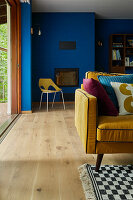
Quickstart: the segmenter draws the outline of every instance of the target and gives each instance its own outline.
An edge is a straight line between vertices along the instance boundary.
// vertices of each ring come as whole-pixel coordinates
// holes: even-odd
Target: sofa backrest
[[[89,79],[94,78],[92,79],[98,80],[97,76],[99,75],[106,76],[115,76],[126,75],[124,74],[117,73],[113,73],[99,72],[93,71],[89,71],[85,73],[85,78]]]

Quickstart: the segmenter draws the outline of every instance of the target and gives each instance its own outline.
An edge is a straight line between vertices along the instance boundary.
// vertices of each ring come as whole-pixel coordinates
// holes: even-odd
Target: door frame
[[[11,54],[12,60],[11,66],[12,70],[12,81],[11,79],[12,85],[12,94],[11,113],[13,114],[17,114],[21,113],[21,8],[20,1],[18,0],[7,0],[7,1],[11,7],[11,48],[12,56]]]

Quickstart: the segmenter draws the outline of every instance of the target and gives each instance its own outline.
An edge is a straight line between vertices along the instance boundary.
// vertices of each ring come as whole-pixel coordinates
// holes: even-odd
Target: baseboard
[[[30,111],[21,111],[22,114],[31,114],[32,112],[32,110],[28,110]]]
[[[75,102],[73,101],[70,101],[66,102],[63,103],[67,104],[75,104]],[[39,105],[41,103],[39,102],[32,102],[32,105]],[[62,104],[62,102],[54,102],[54,104]],[[42,104],[46,104],[46,102],[42,102]],[[49,102],[49,104],[52,104],[52,102]]]

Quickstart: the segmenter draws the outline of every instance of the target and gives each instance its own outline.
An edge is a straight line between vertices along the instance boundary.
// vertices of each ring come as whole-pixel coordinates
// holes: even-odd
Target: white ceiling
[[[133,0],[32,0],[32,8],[33,12],[95,12],[96,14],[96,18],[100,18],[121,19],[133,19]]]

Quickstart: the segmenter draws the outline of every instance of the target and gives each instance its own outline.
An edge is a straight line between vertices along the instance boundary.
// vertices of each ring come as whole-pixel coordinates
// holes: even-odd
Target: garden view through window
[[[7,27],[7,23],[3,23],[5,24],[0,24],[0,126],[8,119],[10,115],[7,112],[8,95],[7,93],[8,91],[8,73],[7,75],[8,67],[8,63],[7,65],[8,57],[8,53],[7,49],[8,45],[8,40]]]
[[[5,24],[1,24],[0,27],[0,103],[7,103],[7,83],[8,79],[7,74],[7,23]]]
[[[5,24],[0,24],[0,127],[8,120],[11,115],[11,112],[10,115],[7,111],[8,97],[8,29],[7,23],[3,23]]]
[[[0,14],[0,137],[1,135],[1,130],[3,130],[3,127],[6,127],[6,124],[9,123],[13,116],[12,114],[11,116],[11,95],[10,97],[11,91],[11,67],[10,48],[10,6],[6,4],[6,1],[2,1],[1,3],[0,1],[0,7],[2,10],[2,12]]]

